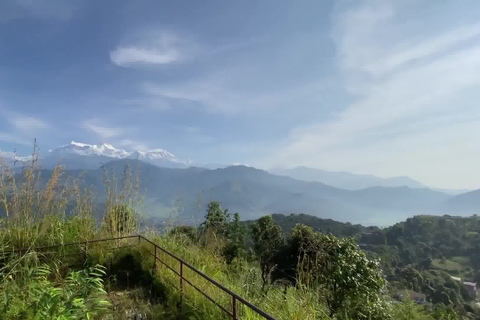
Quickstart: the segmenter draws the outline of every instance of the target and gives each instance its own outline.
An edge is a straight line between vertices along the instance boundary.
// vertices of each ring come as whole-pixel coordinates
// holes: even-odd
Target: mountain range
[[[333,172],[301,166],[288,169],[275,169],[268,171],[274,174],[288,176],[298,180],[307,181],[315,181],[320,182],[339,188],[350,190],[358,190],[371,187],[399,187],[403,186],[411,188],[429,188],[429,189],[443,192],[454,195],[470,191],[466,189],[441,189],[429,187],[409,177],[403,176],[383,178],[372,175],[362,174],[355,174],[347,172]]]
[[[304,213],[345,222],[358,223],[365,225],[388,225],[414,215],[423,214],[440,214],[460,215],[476,213],[480,205],[480,190],[454,195],[444,192],[430,189],[412,179],[405,177],[386,179],[376,177],[323,171],[304,167],[289,171],[278,171],[269,172],[246,166],[229,166],[213,169],[195,167],[192,162],[182,161],[166,150],[158,149],[141,152],[130,152],[105,144],[99,146],[74,142],[50,151],[40,163],[43,169],[42,178],[47,180],[55,164],[62,164],[66,166],[66,171],[62,178],[75,177],[82,171],[84,184],[95,188],[100,203],[105,196],[102,167],[103,166],[120,178],[126,165],[138,170],[141,183],[141,192],[145,197],[145,213],[147,217],[159,221],[174,214],[184,221],[202,221],[208,201],[219,201],[232,212],[239,212],[243,219],[254,219],[268,213]]]
[[[164,149],[157,149],[142,151],[128,151],[114,147],[113,145],[104,143],[100,145],[81,143],[73,141],[71,143],[48,151],[47,155],[42,155],[42,168],[51,169],[59,164],[71,169],[95,169],[112,160],[121,159],[137,159],[158,166],[172,168],[186,168],[194,166],[210,169],[226,168],[231,165],[218,163],[202,164],[197,164],[190,160],[186,161],[178,159],[175,155]],[[451,194],[458,194],[467,192],[470,190],[461,190],[439,189],[429,187],[409,177],[404,176],[400,177],[381,178],[373,175],[361,174],[357,174],[346,172],[334,172],[301,166],[288,169],[275,169],[267,170],[272,174],[291,177],[295,179],[309,182],[313,181],[320,182],[335,187],[348,190],[358,190],[376,186],[387,187],[400,187],[404,186],[412,188],[426,188]],[[18,157],[18,160],[29,160],[31,157]]]
[[[51,169],[57,165],[62,165],[69,169],[96,169],[107,162],[118,159],[137,159],[152,164],[165,167],[176,168],[186,168],[191,165],[191,161],[182,161],[166,150],[162,149],[157,149],[142,151],[128,151],[116,148],[110,144],[94,145],[72,141],[71,143],[48,151],[46,155],[43,156],[41,164],[43,168]]]

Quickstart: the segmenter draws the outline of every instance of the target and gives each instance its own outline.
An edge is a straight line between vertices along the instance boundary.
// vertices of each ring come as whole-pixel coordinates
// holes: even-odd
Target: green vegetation
[[[35,169],[35,157],[31,164],[25,167],[21,178],[14,174],[14,170],[3,165],[0,170],[0,200],[3,216],[0,231],[2,242],[0,261],[0,302],[4,319],[132,319],[137,313],[149,319],[217,319],[226,317],[221,310],[184,282],[182,295],[174,288],[179,286],[179,278],[161,263],[155,263],[151,255],[152,248],[149,244],[117,240],[109,245],[93,244],[88,247],[64,247],[54,253],[34,252],[33,247],[140,233],[139,215],[142,198],[138,195],[139,181],[127,166],[118,184],[113,173],[106,170],[104,178],[106,194],[103,216],[96,220],[93,193],[79,179],[62,179],[62,169],[57,167],[47,183],[43,184],[40,172]],[[143,228],[142,233],[157,244],[181,257],[203,272],[279,319],[312,319],[337,320],[370,319],[458,319],[476,310],[466,310],[467,297],[460,286],[443,272],[435,270],[435,260],[446,257],[459,263],[459,250],[441,249],[456,256],[434,255],[429,263],[413,250],[408,264],[404,260],[406,244],[390,251],[390,240],[407,243],[392,236],[399,228],[378,230],[330,222],[331,234],[317,232],[305,225],[298,224],[291,230],[282,229],[271,216],[266,216],[246,227],[238,213],[231,216],[218,202],[210,202],[204,221],[199,227],[179,226],[162,233]],[[406,287],[414,283],[420,292],[429,287],[435,288],[430,294],[438,305],[418,306],[410,302],[394,303],[389,288],[400,283]],[[228,310],[232,307],[230,297],[185,266],[183,275]],[[354,238],[342,236],[360,236],[352,230],[381,232],[389,244],[370,244],[375,250],[362,252]],[[239,304],[238,313],[241,319],[261,319],[254,312]],[[174,270],[180,271],[178,261],[160,251],[159,257]],[[22,254],[12,254],[7,251],[16,248],[27,248]],[[387,264],[376,259],[383,255],[394,258]],[[469,227],[467,238],[475,236]]]
[[[0,289],[2,293],[0,300],[2,319],[86,319],[99,318],[107,314],[110,304],[106,297],[102,278],[105,274],[103,266],[97,266],[78,271],[70,271],[62,283],[56,283],[50,279],[58,275],[58,270],[53,270],[49,265],[27,265],[10,265],[3,269],[1,275]],[[36,259],[36,257],[27,257],[27,259]]]
[[[284,242],[283,234],[279,226],[273,223],[273,220],[269,215],[261,218],[252,225],[252,229],[254,244],[254,249],[259,261],[263,285],[263,289],[269,281],[269,277],[277,265],[274,257],[279,254],[281,248]]]
[[[480,314],[475,298],[468,294],[463,282],[480,282],[479,269],[480,240],[479,236],[480,226],[480,219],[475,215],[467,218],[447,216],[417,216],[387,228],[365,227],[350,225],[305,215],[292,215],[288,216],[272,215],[284,230],[296,222],[306,222],[317,230],[328,230],[340,237],[353,236],[370,259],[379,259],[381,268],[388,282],[388,290],[391,296],[395,297],[401,289],[409,289],[419,295],[424,294],[425,305],[431,304],[434,310],[446,310],[466,316],[480,318]],[[353,234],[349,232],[353,227],[359,231]]]

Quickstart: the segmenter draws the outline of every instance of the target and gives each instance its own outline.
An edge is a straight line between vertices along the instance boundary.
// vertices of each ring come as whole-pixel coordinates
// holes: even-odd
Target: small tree
[[[226,231],[227,224],[229,219],[228,209],[222,210],[221,206],[219,202],[213,201],[208,204],[207,213],[205,216],[205,222],[202,223],[202,227],[208,228],[214,228],[216,232],[224,234]]]
[[[200,225],[201,241],[204,246],[208,247],[212,250],[218,251],[221,253],[223,252],[225,245],[224,237],[226,235],[229,217],[228,209],[222,210],[221,206],[219,202],[213,201],[208,204],[207,212],[205,216],[205,221]]]
[[[252,226],[252,231],[254,243],[254,249],[256,254],[259,259],[261,269],[263,285],[263,290],[270,278],[270,275],[274,270],[276,266],[274,257],[284,244],[284,236],[281,227],[274,223],[272,216],[264,216],[257,220]]]
[[[231,263],[235,258],[241,256],[245,251],[246,234],[246,230],[245,226],[241,224],[240,219],[240,215],[237,213],[235,213],[233,222],[229,223],[227,229],[226,236],[227,240],[227,244],[224,249],[224,256],[226,257],[227,263]]]

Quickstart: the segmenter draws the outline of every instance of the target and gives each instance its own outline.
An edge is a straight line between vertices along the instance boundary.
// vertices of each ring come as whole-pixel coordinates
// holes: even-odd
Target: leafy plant
[[[2,308],[2,319],[55,319],[59,320],[70,319],[92,319],[107,313],[109,309],[110,304],[106,298],[106,293],[103,287],[103,282],[102,278],[105,274],[104,267],[98,265],[84,270],[70,272],[63,283],[56,283],[52,281],[52,269],[46,265],[39,265],[35,266],[25,266],[14,272],[3,273],[0,288],[3,293],[0,297],[0,304]]]

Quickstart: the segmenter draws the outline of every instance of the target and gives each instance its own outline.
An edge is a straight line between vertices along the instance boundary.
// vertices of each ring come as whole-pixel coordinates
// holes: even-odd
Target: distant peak
[[[76,142],[72,140],[70,144],[71,146],[86,147],[91,147],[92,145],[82,143]]]
[[[101,146],[107,149],[114,150],[115,149],[111,144],[107,144],[105,143]]]
[[[123,149],[117,149],[112,144],[104,143],[100,145],[77,142],[72,140],[69,144],[61,146],[55,149],[49,150],[50,155],[69,155],[92,156],[99,156],[117,159],[133,158],[137,158],[157,164],[172,163],[182,166],[189,166],[193,165],[193,161],[181,161],[173,154],[162,148],[157,148],[146,151],[127,151]]]

